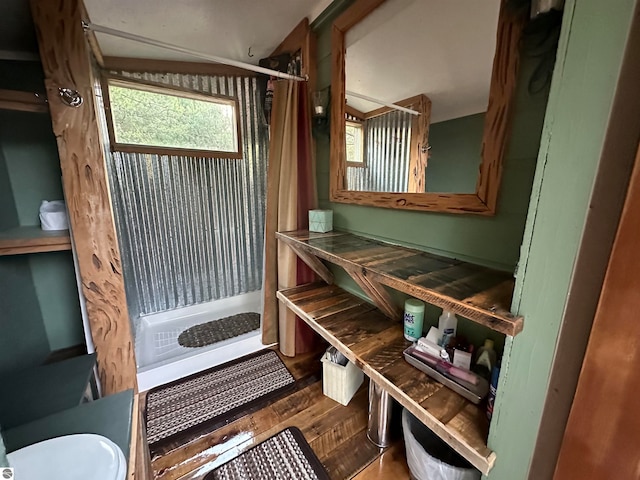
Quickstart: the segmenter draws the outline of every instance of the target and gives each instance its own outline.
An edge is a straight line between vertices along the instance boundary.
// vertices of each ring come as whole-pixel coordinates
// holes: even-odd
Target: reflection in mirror
[[[402,106],[419,114],[417,115],[387,107],[378,108],[365,113],[349,106],[349,100],[352,96],[347,95],[347,105],[345,113],[346,173],[347,190],[381,192],[411,192],[424,191],[427,151],[418,151],[418,145],[426,145],[430,107],[430,100],[425,96],[416,96],[397,103]]]
[[[345,33],[346,147],[347,154],[345,186],[347,190],[378,192],[410,192],[475,193],[481,159],[481,149],[495,49],[500,0],[387,0]],[[388,108],[380,110],[380,105],[352,96],[349,91],[392,104],[421,94],[431,100],[430,116],[421,118]],[[420,129],[428,138],[430,149],[427,160],[412,157],[420,154],[411,139],[420,121],[426,124]],[[363,158],[355,164],[351,152],[357,152]],[[362,143],[365,149],[357,150]]]

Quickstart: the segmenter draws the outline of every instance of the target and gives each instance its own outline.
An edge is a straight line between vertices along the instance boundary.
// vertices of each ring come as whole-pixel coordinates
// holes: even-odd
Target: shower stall
[[[261,348],[260,327],[205,346],[184,346],[178,337],[188,328],[247,312],[261,313],[268,130],[264,123],[256,77],[221,76],[116,72],[127,77],[237,98],[241,130],[243,159],[238,159],[109,152],[107,159],[113,207],[121,252],[127,299],[135,340],[139,388],[143,390],[177,379]]]

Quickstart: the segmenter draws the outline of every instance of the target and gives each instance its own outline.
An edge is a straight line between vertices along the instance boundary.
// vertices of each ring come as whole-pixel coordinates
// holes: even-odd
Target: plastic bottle
[[[445,347],[448,345],[451,338],[456,336],[457,326],[457,318],[453,312],[443,309],[443,312],[439,318],[439,324],[438,328],[441,335],[439,345]]]
[[[499,366],[495,366],[492,371],[490,387],[487,404],[487,410],[486,412],[488,421],[491,421],[493,413],[494,406],[500,370]]]
[[[483,346],[479,348],[477,357],[476,362],[476,368],[481,375],[485,376],[485,378],[490,378],[493,369],[496,365],[497,357],[495,350],[493,348],[495,343],[490,339],[486,339]]]

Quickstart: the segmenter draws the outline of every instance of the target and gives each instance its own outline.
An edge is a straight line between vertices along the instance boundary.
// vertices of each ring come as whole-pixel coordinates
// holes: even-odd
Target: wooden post
[[[110,394],[131,388],[137,389],[136,368],[130,323],[126,301],[120,256],[113,215],[101,137],[97,121],[94,99],[90,50],[82,25],[84,7],[80,0],[31,0],[33,20],[36,28],[53,128],[57,141],[62,171],[63,183],[78,259],[83,291],[86,300],[88,317],[97,355],[98,371],[104,394]],[[84,102],[77,108],[65,105],[59,95],[59,88],[75,89],[82,97]]]

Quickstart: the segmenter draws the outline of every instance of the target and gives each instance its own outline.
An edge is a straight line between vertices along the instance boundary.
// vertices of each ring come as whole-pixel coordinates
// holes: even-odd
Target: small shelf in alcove
[[[39,113],[48,113],[49,109],[45,94],[38,94],[31,92],[27,92],[12,90],[0,89],[0,109]]]
[[[68,230],[50,231],[45,231],[36,226],[23,226],[14,228],[8,230],[0,231],[0,256],[22,254],[71,250],[71,242]]]

